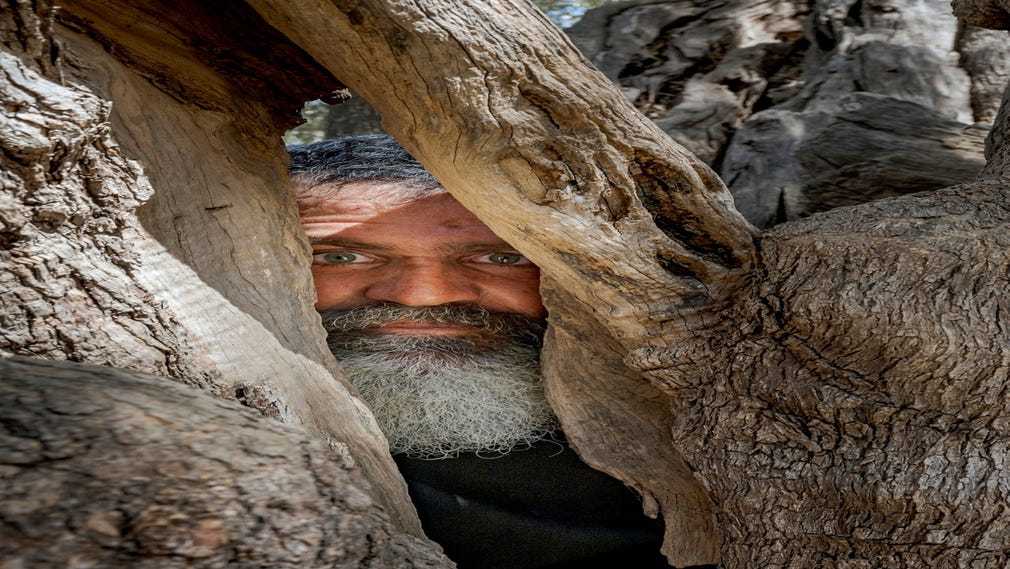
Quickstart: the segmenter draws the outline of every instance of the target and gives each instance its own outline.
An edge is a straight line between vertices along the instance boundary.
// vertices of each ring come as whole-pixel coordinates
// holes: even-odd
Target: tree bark
[[[252,386],[321,434],[343,442],[377,488],[376,501],[402,487],[389,479],[366,414],[320,370],[332,369],[315,331],[291,332],[309,321],[307,302],[275,307],[279,286],[255,266],[288,271],[302,301],[308,280],[297,251],[271,249],[264,241],[291,244],[290,234],[265,238],[220,220],[220,201],[189,203],[203,192],[247,203],[280,174],[279,122],[288,99],[215,67],[268,79],[280,73],[203,47],[229,37],[255,44],[267,32],[323,84],[323,67],[373,104],[385,125],[458,199],[542,268],[551,328],[544,357],[549,396],[576,449],[587,461],[636,487],[668,524],[664,551],[675,565],[723,561],[724,567],[1002,567],[1008,563],[1005,455],[1010,426],[1003,400],[1010,360],[1005,338],[1009,264],[1005,191],[1007,106],[998,114],[984,182],[831,211],[759,235],[733,208],[729,194],[711,170],[668,139],[531,7],[510,2],[250,0],[255,16],[229,3],[245,20],[211,11],[190,23],[156,2],[137,9],[110,2],[67,4],[67,24],[87,34],[159,89],[109,71],[108,93],[135,106],[160,92],[183,103],[158,112],[149,131],[130,130],[123,145],[163,175],[162,202],[143,218],[158,241],[136,222],[134,188],[148,188],[131,164],[112,151],[100,112],[74,111],[103,105],[79,88],[5,89],[3,101],[16,108],[48,109],[48,131],[4,138],[5,188],[12,187],[4,237],[12,246],[9,272],[29,282],[7,298],[10,306],[41,297],[44,301],[19,321],[6,352],[32,353],[36,336],[45,354],[181,372],[189,381]],[[208,136],[193,152],[238,165],[244,176],[232,179],[202,162],[190,173],[163,156]],[[262,208],[288,208],[261,230],[293,233],[295,220],[288,196]],[[111,327],[91,350],[50,347],[48,338],[78,337],[67,346],[86,345],[98,327]],[[92,164],[127,173],[119,184],[95,185]],[[12,62],[12,85],[44,84],[21,63]],[[384,500],[409,528],[403,495]],[[132,130],[140,115],[123,113],[112,126]],[[100,272],[72,254],[73,249],[102,261]],[[47,59],[17,46],[40,71]],[[237,325],[254,336],[233,340]],[[179,123],[192,135],[176,138]]]
[[[1006,563],[1002,442],[1007,435],[1000,395],[1006,384],[1002,313],[1007,261],[999,244],[1007,216],[991,184],[887,201],[819,216],[765,235],[755,246],[750,229],[734,213],[719,185],[703,167],[669,145],[651,125],[628,118],[628,105],[618,92],[582,66],[561,36],[515,6],[360,3],[338,10],[323,1],[296,16],[265,0],[255,7],[377,107],[389,129],[436,174],[459,199],[543,268],[555,334],[547,359],[551,373],[548,378],[562,422],[585,457],[605,456],[604,468],[655,497],[672,528],[683,527],[673,506],[690,491],[648,485],[654,431],[645,426],[665,423],[647,412],[626,414],[606,400],[627,394],[626,379],[642,374],[672,399],[674,440],[712,498],[726,567],[996,567]],[[611,341],[628,373],[578,373],[566,356],[613,353]],[[711,560],[710,550],[688,543],[673,529],[666,549],[674,562]],[[629,429],[617,448],[598,425]],[[637,458],[628,469],[616,466],[629,453]],[[593,323],[587,335],[570,322]],[[564,344],[574,337],[591,349]],[[390,73],[367,73],[379,64]]]
[[[175,377],[253,406],[267,415],[303,426],[351,456],[380,490],[373,496],[386,506],[396,526],[420,536],[419,524],[378,426],[345,384],[333,378],[338,366],[326,348],[314,309],[307,250],[284,173],[281,110],[289,110],[298,94],[250,91],[247,84],[270,76],[245,68],[232,85],[230,76],[208,68],[198,25],[223,27],[222,20],[191,18],[175,4],[161,7],[192,27],[167,35],[172,17],[149,5],[146,10],[109,3],[87,2],[88,10],[64,2],[61,20],[76,26],[108,26],[91,32],[108,46],[62,29],[59,52],[51,46],[52,16],[43,2],[37,17],[28,2],[8,2],[3,13],[6,51],[2,53],[3,171],[0,290],[3,318],[0,353],[90,362]],[[320,84],[337,85],[324,71],[305,65]],[[119,53],[140,71],[125,66],[106,50]],[[259,40],[251,23],[244,32]],[[245,65],[272,63],[251,58]]]
[[[149,569],[241,567],[310,568],[356,567],[449,568],[452,564],[423,541],[395,531],[360,473],[347,458],[298,428],[263,419],[259,414],[159,376],[74,363],[15,358],[0,361],[0,466],[4,499],[0,505],[0,566],[41,568],[90,567]]]

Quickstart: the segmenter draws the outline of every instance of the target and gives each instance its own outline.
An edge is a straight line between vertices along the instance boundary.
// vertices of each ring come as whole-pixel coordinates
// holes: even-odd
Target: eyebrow
[[[447,243],[436,248],[437,252],[443,254],[476,253],[480,252],[515,251],[515,248],[504,241],[490,241],[474,243]],[[378,243],[366,242],[336,237],[309,238],[310,245],[325,245],[343,248],[370,251],[393,251],[395,247]]]
[[[446,244],[437,248],[438,252],[445,254],[465,253],[494,252],[506,250],[515,251],[515,248],[503,241],[494,241],[494,242]]]
[[[312,245],[328,245],[351,249],[356,249],[380,251],[389,251],[393,249],[391,246],[333,237],[322,237],[318,238],[310,238],[308,242]]]

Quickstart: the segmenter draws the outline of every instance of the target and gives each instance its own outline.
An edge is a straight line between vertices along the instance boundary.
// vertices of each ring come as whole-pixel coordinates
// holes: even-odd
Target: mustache
[[[521,338],[528,341],[533,338],[541,342],[546,326],[546,320],[527,317],[519,314],[491,311],[481,306],[469,303],[456,303],[431,306],[407,306],[394,303],[379,303],[340,310],[326,310],[320,312],[326,331],[335,334],[359,333],[397,321],[426,322],[469,327],[489,335]]]
[[[388,303],[377,303],[349,309],[321,311],[329,346],[347,376],[374,413],[394,453],[421,458],[448,458],[470,451],[493,457],[526,447],[556,430],[557,422],[544,394],[538,358],[547,321],[511,313],[494,312],[468,302],[419,307]],[[384,334],[371,329],[396,321],[415,321],[469,327],[475,332],[459,335]]]

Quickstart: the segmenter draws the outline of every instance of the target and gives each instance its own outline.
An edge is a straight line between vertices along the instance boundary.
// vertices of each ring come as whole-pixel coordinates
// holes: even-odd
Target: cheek
[[[499,281],[491,285],[495,291],[495,295],[504,305],[502,309],[529,317],[541,318],[546,315],[539,289],[539,272],[534,275],[518,279],[510,279],[506,281]]]
[[[321,310],[325,309],[344,308],[351,304],[357,295],[357,287],[354,283],[354,279],[346,275],[334,275],[334,271],[325,269],[321,267],[313,266],[311,270],[315,286],[317,297],[316,308]]]

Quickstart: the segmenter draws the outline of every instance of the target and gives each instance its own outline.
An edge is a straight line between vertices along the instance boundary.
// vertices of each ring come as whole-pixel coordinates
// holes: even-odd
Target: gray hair
[[[444,190],[433,176],[389,135],[373,134],[341,137],[308,144],[292,145],[287,148],[290,158],[289,174],[295,182],[302,186],[313,186],[359,182],[395,183],[425,194]]]

